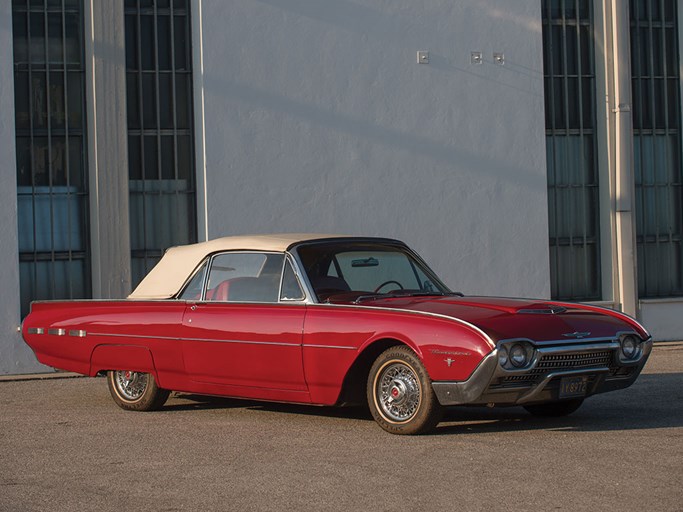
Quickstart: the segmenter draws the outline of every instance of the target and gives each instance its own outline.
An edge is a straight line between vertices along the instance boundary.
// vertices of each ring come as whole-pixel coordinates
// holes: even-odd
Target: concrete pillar
[[[85,1],[85,39],[86,65],[89,181],[90,187],[90,220],[92,271],[92,290],[94,298],[123,298],[130,292],[131,284],[129,218],[129,208],[125,42],[125,24],[123,4],[119,2],[101,2],[97,0]]]
[[[610,136],[611,171],[613,178],[613,199],[612,204],[614,211],[616,277],[614,295],[625,313],[636,316],[638,307],[636,226],[634,213],[635,205],[635,188],[633,164],[633,143],[630,56],[630,45],[629,4],[620,0],[604,0],[607,35],[608,72],[608,97]]]
[[[20,320],[20,298],[19,255],[17,228],[17,173],[15,143],[16,145],[14,102],[12,9],[11,2],[0,2],[0,90],[0,110],[3,114],[0,118],[0,153],[2,157],[0,164],[0,238],[0,262],[0,289],[4,290],[0,312],[0,375],[36,372],[50,370],[37,362],[31,350],[23,341],[18,331]]]

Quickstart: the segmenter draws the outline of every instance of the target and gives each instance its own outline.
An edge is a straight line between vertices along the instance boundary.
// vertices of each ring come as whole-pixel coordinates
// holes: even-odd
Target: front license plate
[[[561,379],[560,384],[559,398],[567,398],[584,396],[587,390],[588,378],[587,376],[581,376],[577,377],[565,377]]]

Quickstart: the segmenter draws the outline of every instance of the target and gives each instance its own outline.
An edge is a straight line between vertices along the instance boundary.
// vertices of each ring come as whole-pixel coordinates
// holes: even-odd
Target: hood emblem
[[[574,331],[576,332],[562,334],[564,337],[568,337],[573,338],[582,339],[587,337],[590,336],[591,332],[578,332]]]

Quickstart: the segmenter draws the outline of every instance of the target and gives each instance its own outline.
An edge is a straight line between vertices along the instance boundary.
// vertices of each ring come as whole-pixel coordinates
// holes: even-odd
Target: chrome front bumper
[[[625,388],[633,384],[642,370],[652,350],[652,339],[641,342],[641,356],[632,362],[624,363],[618,360],[619,343],[613,340],[587,345],[563,345],[537,349],[540,356],[533,366],[523,371],[511,372],[500,367],[498,363],[498,350],[496,349],[486,356],[467,381],[438,381],[431,383],[440,404],[445,406],[460,405],[494,405],[507,406],[532,404],[559,400],[560,380],[565,377],[587,376],[586,396]],[[579,364],[586,360],[587,367],[571,368],[569,364],[562,368],[562,359]],[[553,363],[544,365],[544,357]]]

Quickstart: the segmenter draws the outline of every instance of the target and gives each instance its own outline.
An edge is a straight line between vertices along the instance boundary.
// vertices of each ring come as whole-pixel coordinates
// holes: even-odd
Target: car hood
[[[619,332],[634,331],[644,338],[648,338],[649,334],[633,319],[615,311],[588,305],[537,300],[482,297],[411,297],[381,298],[360,302],[364,306],[398,309],[437,314],[462,320],[475,326],[483,331],[495,342],[502,339],[523,338],[542,343],[576,341],[583,339],[612,338]]]

